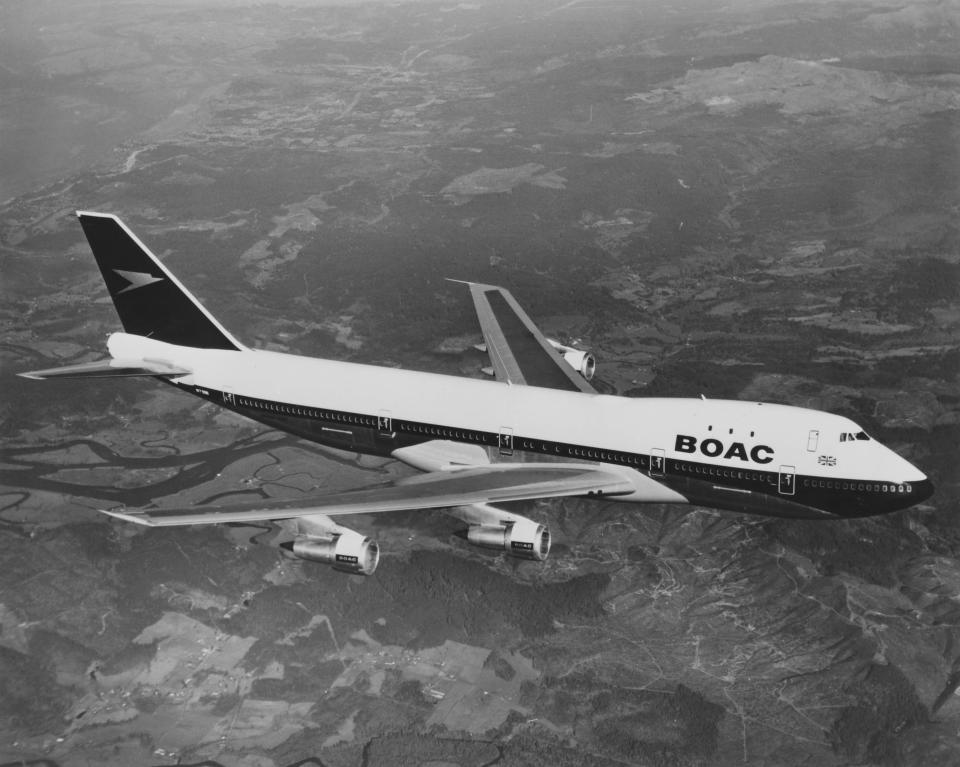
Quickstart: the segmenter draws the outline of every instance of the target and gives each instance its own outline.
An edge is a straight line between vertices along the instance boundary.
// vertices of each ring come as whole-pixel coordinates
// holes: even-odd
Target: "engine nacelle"
[[[550,345],[559,352],[566,363],[585,378],[588,381],[592,380],[595,374],[597,365],[594,355],[590,351],[585,351],[570,347],[548,338],[547,340]]]
[[[379,560],[379,546],[374,540],[352,531],[339,534],[331,538],[322,538],[299,536],[293,541],[292,550],[296,557],[309,561],[330,565],[336,570],[353,574],[370,575],[375,571]]]
[[[509,555],[520,558],[541,561],[546,559],[550,551],[551,540],[548,528],[531,520],[525,520],[505,525],[472,525],[468,528],[467,539],[472,544],[486,548],[505,550]]]

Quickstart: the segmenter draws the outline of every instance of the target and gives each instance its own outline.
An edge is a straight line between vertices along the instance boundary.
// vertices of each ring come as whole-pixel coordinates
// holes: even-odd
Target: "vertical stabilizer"
[[[80,211],[77,215],[119,316],[125,332],[181,346],[227,350],[240,350],[244,348],[183,286],[152,252],[115,215]]]

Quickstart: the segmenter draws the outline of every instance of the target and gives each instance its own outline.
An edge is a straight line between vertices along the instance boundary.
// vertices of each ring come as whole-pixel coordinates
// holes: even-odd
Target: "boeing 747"
[[[342,515],[445,507],[466,523],[469,542],[527,559],[544,561],[551,547],[548,526],[494,505],[505,502],[574,496],[633,503],[686,504],[779,517],[838,519],[891,512],[913,506],[932,495],[933,485],[922,472],[845,417],[811,409],[757,402],[669,398],[630,398],[599,394],[590,383],[596,365],[591,354],[546,338],[506,289],[468,282],[495,382],[249,349],[222,326],[116,215],[79,211],[78,217],[124,329],[108,339],[109,357],[101,361],[20,374],[35,379],[148,376],[269,426],[328,447],[393,458],[424,473],[390,483],[301,499],[214,507],[103,510],[114,517],[141,525],[164,526],[275,521],[291,531],[293,555],[355,574],[372,574],[379,561],[378,543],[334,520]]]

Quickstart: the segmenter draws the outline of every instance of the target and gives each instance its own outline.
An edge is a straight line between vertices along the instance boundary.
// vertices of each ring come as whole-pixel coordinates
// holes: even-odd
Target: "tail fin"
[[[187,347],[232,350],[240,350],[244,348],[183,286],[152,252],[114,215],[93,212],[77,211],[80,223],[99,267],[124,329],[127,333]]]

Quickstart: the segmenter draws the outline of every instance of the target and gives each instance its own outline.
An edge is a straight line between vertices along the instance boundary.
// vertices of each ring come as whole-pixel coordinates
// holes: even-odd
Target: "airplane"
[[[335,521],[339,516],[404,510],[445,508],[467,524],[467,541],[528,560],[545,561],[552,543],[548,526],[495,505],[512,501],[572,497],[636,503],[687,504],[775,517],[841,519],[893,512],[918,504],[933,494],[933,484],[917,467],[869,436],[851,419],[822,411],[770,403],[687,398],[630,398],[598,393],[590,382],[597,365],[592,354],[545,337],[507,289],[468,281],[494,381],[315,358],[248,348],[227,331],[120,219],[113,214],[79,211],[78,218],[124,329],[109,336],[105,360],[19,374],[32,379],[150,377],[263,424],[328,447],[395,459],[423,472],[394,482],[293,500],[182,508],[102,509],[116,519],[152,527],[273,521],[291,533],[293,556],[352,574],[369,575],[377,568],[381,550],[374,540]]]

